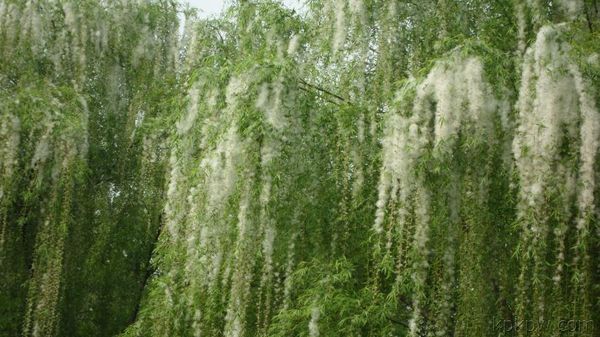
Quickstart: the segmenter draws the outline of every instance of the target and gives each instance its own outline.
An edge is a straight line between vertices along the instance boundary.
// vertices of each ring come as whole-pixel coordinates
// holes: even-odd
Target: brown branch
[[[316,94],[308,89],[301,86],[297,87],[301,90],[311,94]],[[335,105],[340,105],[340,103],[334,101],[323,97],[324,100]]]
[[[222,35],[221,32],[218,27],[215,26],[208,22],[206,24],[216,32],[220,41],[222,45],[225,45],[225,43]]]
[[[344,98],[343,97],[328,90],[315,85],[309,83],[301,79],[297,80],[302,84],[319,91],[328,95],[334,97],[343,102],[348,103],[348,101]]]

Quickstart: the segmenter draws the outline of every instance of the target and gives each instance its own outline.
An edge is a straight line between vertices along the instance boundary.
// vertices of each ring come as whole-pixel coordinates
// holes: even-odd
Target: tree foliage
[[[0,0],[0,335],[13,336],[483,336],[597,336],[599,307],[600,125],[600,17],[597,0],[463,0],[451,1],[307,0],[299,13],[273,1],[232,1],[222,16],[201,19],[196,11],[173,0],[74,1],[70,0]]]

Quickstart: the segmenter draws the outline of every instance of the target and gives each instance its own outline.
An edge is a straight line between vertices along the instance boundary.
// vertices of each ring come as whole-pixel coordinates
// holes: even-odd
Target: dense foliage
[[[174,0],[0,0],[0,336],[309,336],[598,336],[600,315],[600,4],[595,0],[308,0],[300,14],[274,1],[232,1],[222,17],[205,18]]]

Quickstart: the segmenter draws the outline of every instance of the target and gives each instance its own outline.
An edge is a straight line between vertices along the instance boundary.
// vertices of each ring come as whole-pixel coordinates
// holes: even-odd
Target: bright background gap
[[[223,0],[188,0],[187,2],[192,6],[200,10],[198,15],[201,17],[205,17],[216,16],[221,13],[224,8],[227,1]],[[303,0],[279,0],[287,7],[295,9],[299,11],[303,6]]]

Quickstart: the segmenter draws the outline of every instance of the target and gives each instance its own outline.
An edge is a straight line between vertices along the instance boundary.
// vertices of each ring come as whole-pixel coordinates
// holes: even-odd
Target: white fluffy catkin
[[[423,81],[414,87],[416,93],[411,111],[393,111],[388,115],[382,141],[383,153],[382,172],[378,189],[379,195],[373,229],[378,233],[382,233],[386,207],[390,196],[390,191],[398,191],[407,195],[414,189],[415,180],[414,176],[416,163],[423,154],[428,144],[433,143],[435,153],[451,152],[460,131],[468,125],[478,136],[491,141],[495,114],[499,107],[499,103],[486,80],[483,64],[478,58],[462,58],[454,56],[448,60],[438,62]],[[433,131],[428,127],[433,119]],[[400,213],[404,213],[401,208],[405,206],[400,205]],[[433,110],[432,102],[436,102]]]

